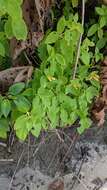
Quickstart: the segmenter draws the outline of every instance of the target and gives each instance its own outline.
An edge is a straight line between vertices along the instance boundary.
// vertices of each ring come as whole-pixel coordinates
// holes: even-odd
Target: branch
[[[82,32],[80,35],[80,36],[78,44],[77,54],[76,59],[74,70],[73,77],[74,80],[76,76],[76,74],[78,63],[80,56],[80,51],[81,45],[83,34]],[[82,26],[84,29],[84,24],[85,10],[85,0],[82,0]]]

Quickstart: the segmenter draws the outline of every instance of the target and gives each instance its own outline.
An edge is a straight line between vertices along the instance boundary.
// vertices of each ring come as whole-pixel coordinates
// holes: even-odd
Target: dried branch
[[[80,55],[80,50],[82,39],[83,33],[81,33],[80,36],[78,44],[77,54],[76,59],[74,70],[73,77],[74,80],[76,76],[76,74],[77,68]],[[85,11],[85,0],[82,0],[82,26],[84,29],[84,25]]]

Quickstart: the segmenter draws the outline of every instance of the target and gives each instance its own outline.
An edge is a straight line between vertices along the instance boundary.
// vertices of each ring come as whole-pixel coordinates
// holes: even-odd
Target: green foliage
[[[105,7],[104,6],[96,8],[96,12],[99,16],[99,20],[98,23],[95,23],[89,28],[87,32],[82,27],[78,19],[78,13],[70,15],[67,17],[62,16],[59,20],[57,24],[56,30],[49,33],[44,39],[41,43],[38,49],[38,53],[42,62],[40,68],[36,68],[32,79],[29,84],[19,83],[12,85],[9,89],[8,93],[6,94],[6,98],[0,96],[0,118],[1,122],[0,131],[0,136],[5,137],[9,129],[9,125],[13,125],[17,135],[21,140],[25,140],[29,133],[31,133],[35,136],[38,137],[41,131],[44,130],[46,131],[55,129],[59,127],[71,126],[78,120],[79,122],[78,133],[81,134],[90,127],[92,123],[90,119],[90,106],[94,98],[99,95],[100,87],[99,77],[97,73],[98,67],[94,63],[102,59],[102,55],[100,51],[106,45],[103,41],[105,38],[105,33],[103,27],[107,25],[102,22],[102,17],[106,17],[105,11]],[[82,42],[80,49],[80,56],[79,60],[75,80],[73,77],[74,68],[76,60],[78,43],[80,35],[85,33]],[[16,5],[17,7],[17,14],[15,18],[13,18],[12,5],[8,7],[8,14],[11,19],[17,19],[17,17],[22,18],[20,8],[21,1],[17,1]],[[14,30],[14,34],[19,40],[19,36],[23,39],[24,32],[23,27],[20,34],[18,33],[17,26]],[[6,10],[4,1],[1,1],[2,9],[2,14],[4,14]],[[76,1],[71,1],[73,7],[76,7],[78,2]],[[7,31],[9,32],[7,36],[11,36],[11,28]],[[6,27],[7,29],[9,24],[8,22]],[[102,10],[100,12],[99,8]]]
[[[21,0],[14,0],[14,2],[13,4],[13,0],[0,0],[0,22],[4,24],[2,24],[3,28],[2,26],[2,30],[1,32],[4,36],[5,42],[7,37],[7,39],[10,39],[13,37],[15,37],[19,40],[26,40],[27,34],[27,28],[25,23],[23,19],[22,10],[21,6],[23,1]],[[0,34],[0,54],[1,56],[5,56],[6,52],[6,47],[3,42],[3,40]],[[5,18],[6,16],[5,22],[3,23],[2,19]]]

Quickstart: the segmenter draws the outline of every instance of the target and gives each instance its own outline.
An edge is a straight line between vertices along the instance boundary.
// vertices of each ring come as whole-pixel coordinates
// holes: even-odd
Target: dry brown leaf
[[[23,13],[23,17],[27,26],[28,30],[28,36],[26,41],[18,41],[15,39],[10,40],[11,51],[11,55],[14,61],[19,55],[20,55],[22,51],[26,49],[27,50],[33,51],[36,46],[38,46],[38,43],[43,39],[44,33],[44,27],[45,21],[47,17],[52,5],[54,1],[55,0],[24,0],[22,7]]]
[[[98,126],[103,126],[105,119],[105,109],[103,109],[99,112],[96,112],[96,110],[93,110],[94,114],[95,117],[98,122]]]
[[[64,184],[63,180],[59,179],[58,179],[54,181],[49,185],[48,190],[64,190]]]

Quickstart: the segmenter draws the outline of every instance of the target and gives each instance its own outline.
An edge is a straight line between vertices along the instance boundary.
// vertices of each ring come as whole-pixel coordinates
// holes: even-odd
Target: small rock
[[[107,183],[106,183],[98,190],[107,190]]]

